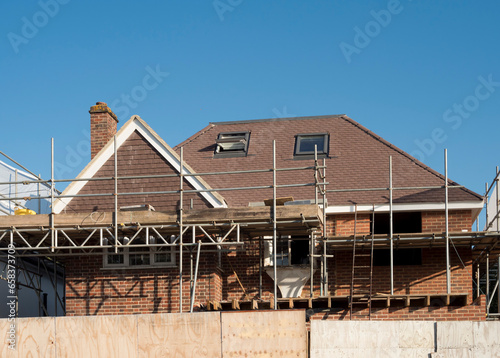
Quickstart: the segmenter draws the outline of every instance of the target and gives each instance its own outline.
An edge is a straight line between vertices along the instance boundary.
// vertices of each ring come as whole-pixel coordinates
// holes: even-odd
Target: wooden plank
[[[57,345],[56,349],[57,353],[57,357],[73,357],[71,358],[97,357],[124,358],[137,356],[137,320],[136,316],[126,315],[120,316],[101,316],[79,317],[59,317],[55,318],[56,323]]]
[[[307,336],[305,322],[305,313],[302,309],[292,311],[241,312],[223,312],[221,317],[222,323],[222,351],[223,357],[239,358],[240,357],[287,357],[306,358],[307,354]]]
[[[235,310],[240,310],[240,308],[239,301],[235,299],[233,299],[232,302],[232,309]]]
[[[137,323],[139,335],[138,340],[138,357],[221,357],[221,350],[220,335],[221,329],[219,312],[205,312],[192,314],[187,313],[181,314],[177,313],[169,314],[156,314],[138,315],[138,323]]]
[[[425,305],[426,307],[430,306],[430,304],[431,300],[430,295],[426,295],[428,296],[425,296]]]
[[[410,305],[410,295],[409,295],[405,297],[405,307],[409,307]]]
[[[219,311],[217,310],[222,310],[222,306],[220,302],[218,301],[213,301],[211,302],[214,310]]]
[[[16,350],[9,349],[9,337],[7,334],[10,329],[10,325],[14,322],[9,322],[8,319],[0,319],[0,332],[3,332],[3,339],[0,348],[0,357],[10,358],[11,357],[55,357],[55,329],[54,318],[47,317],[45,318],[20,318],[15,321],[16,331],[15,336],[17,340],[16,345]]]
[[[183,218],[184,224],[220,222],[247,222],[269,220],[272,213],[270,207],[244,207],[242,208],[211,208],[195,210],[185,210]],[[176,224],[178,220],[178,215],[176,211],[157,212],[153,211],[120,211],[118,215],[118,223],[128,225],[134,225],[138,223],[143,225],[166,224]],[[55,215],[55,222],[56,226],[74,227],[79,226],[112,226],[113,212],[97,212],[92,215],[88,213],[64,213]],[[12,227],[23,228],[50,227],[49,215],[28,215],[18,216],[14,215],[0,216],[0,229],[8,229]],[[321,211],[317,205],[290,205],[277,208],[277,220],[299,219],[303,217],[321,222],[322,218]]]

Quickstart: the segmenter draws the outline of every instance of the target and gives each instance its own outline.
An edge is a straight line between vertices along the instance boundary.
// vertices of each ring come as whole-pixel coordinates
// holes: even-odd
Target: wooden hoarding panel
[[[50,358],[55,357],[55,328],[53,318],[20,318],[13,322],[9,322],[8,319],[0,319],[0,332],[2,332],[2,343],[0,346],[0,357],[10,358],[11,357],[46,357]],[[15,350],[9,349],[9,343],[10,336],[9,332],[11,324],[15,323],[16,329],[15,337],[16,341]]]
[[[205,313],[165,314],[160,314],[138,315],[138,347],[139,357],[171,357],[194,358],[205,358],[221,357],[221,339],[220,334],[221,330],[220,317],[220,312],[203,312]]]
[[[137,321],[136,316],[104,316],[82,317],[64,317],[56,318],[57,352],[57,357],[73,357],[71,358],[87,357],[118,358],[137,357]]]
[[[222,349],[224,358],[251,357],[255,358],[272,357],[282,357],[307,358],[307,338],[305,322],[305,312],[302,310],[288,311],[278,311],[244,312],[222,312]]]

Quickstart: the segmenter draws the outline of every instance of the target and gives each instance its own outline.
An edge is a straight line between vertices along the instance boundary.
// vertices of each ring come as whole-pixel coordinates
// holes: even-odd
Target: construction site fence
[[[345,357],[456,357],[492,357],[500,355],[500,321],[478,322],[458,321],[353,321],[311,320],[308,328],[305,310],[286,311],[232,312],[206,312],[191,314],[162,314],[103,316],[24,318],[12,322],[7,319],[0,320],[0,331],[5,337],[0,345],[0,357],[107,357],[111,358],[160,357],[296,357],[300,358]]]

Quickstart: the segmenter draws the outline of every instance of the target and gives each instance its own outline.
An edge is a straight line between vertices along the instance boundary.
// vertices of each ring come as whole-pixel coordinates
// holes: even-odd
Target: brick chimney
[[[97,102],[96,105],[91,107],[89,111],[90,115],[91,141],[91,158],[92,160],[95,156],[117,132],[117,124],[118,122],[117,117],[104,102]]]

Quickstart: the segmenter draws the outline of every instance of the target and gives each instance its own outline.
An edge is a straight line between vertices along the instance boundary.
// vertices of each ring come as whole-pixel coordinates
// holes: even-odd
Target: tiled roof
[[[425,165],[345,115],[328,115],[327,116],[301,117],[212,123],[174,148],[177,152],[184,146],[184,157],[196,172],[200,173],[272,168],[272,140],[276,140],[277,168],[286,168],[313,165],[313,160],[294,160],[295,135],[305,133],[329,133],[329,154],[326,160],[326,178],[329,189],[382,188],[389,187],[389,156],[393,157],[393,187],[439,186],[444,184],[444,176]],[[220,132],[251,131],[247,156],[232,158],[214,158],[215,140]],[[224,188],[272,185],[272,174],[267,172],[255,174],[228,174],[203,177],[212,188]],[[389,202],[389,191],[365,191],[361,192],[328,193],[328,205],[381,204]],[[393,195],[394,203],[443,203],[445,199],[445,189],[420,190],[394,190]],[[233,191],[221,191],[229,206],[248,206],[249,202],[256,202],[272,198],[272,189],[259,190],[249,189]],[[314,181],[312,171],[296,171],[292,172],[278,172],[278,184],[310,183]],[[482,202],[482,196],[464,188],[449,190],[449,202]],[[292,196],[296,200],[314,198],[314,187],[309,187],[278,189],[278,197]]]

